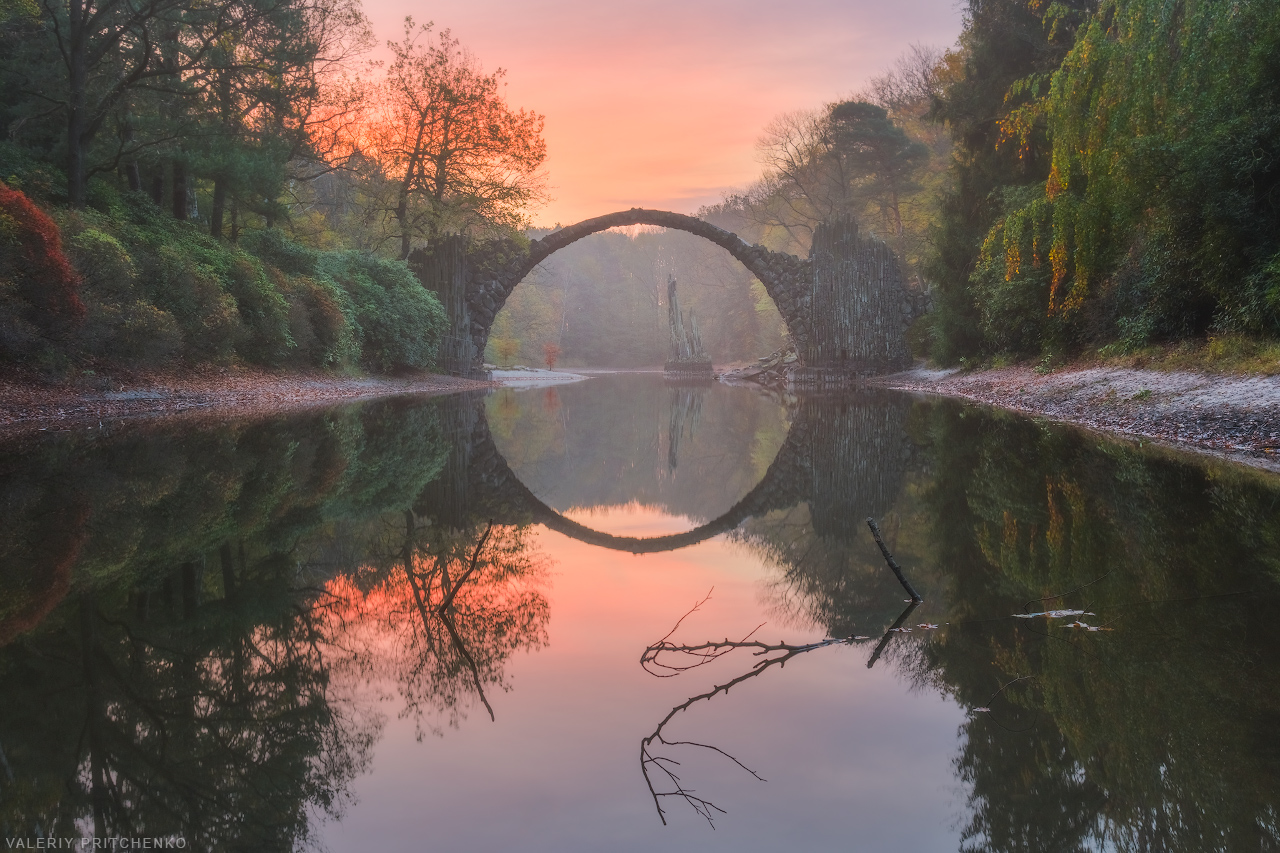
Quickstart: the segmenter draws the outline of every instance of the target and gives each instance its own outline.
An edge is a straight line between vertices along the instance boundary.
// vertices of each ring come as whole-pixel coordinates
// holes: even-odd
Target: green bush
[[[275,269],[278,287],[288,302],[289,331],[295,346],[293,360],[295,364],[328,368],[339,368],[359,362],[359,348],[355,328],[348,318],[354,314],[354,310],[345,294],[333,282],[299,275],[290,277]]]
[[[288,275],[314,276],[320,253],[310,248],[302,246],[288,239],[283,233],[276,229],[247,232],[240,240],[242,247],[269,265]]]
[[[83,278],[82,296],[87,306],[87,317],[78,337],[78,347],[94,362],[109,360],[133,366],[165,366],[181,353],[183,343],[181,333],[174,317],[147,301],[139,290],[133,261],[126,249],[116,238],[97,229],[87,229],[68,240],[68,252]]]
[[[446,324],[442,307],[402,263],[355,252],[324,252],[297,245],[275,230],[248,234],[239,246],[214,239],[191,224],[173,220],[139,194],[114,195],[104,210],[61,211],[69,259],[84,281],[85,321],[62,355],[88,363],[140,367],[242,362],[265,366],[343,370],[359,367],[377,371],[433,368]],[[0,274],[0,348],[31,354],[42,333],[26,319],[18,286]]]
[[[247,333],[239,349],[242,356],[252,363],[272,366],[284,363],[294,345],[290,334],[289,305],[284,295],[268,278],[260,261],[241,251],[227,252],[228,265],[223,279],[225,288],[235,301],[239,314]]]
[[[240,318],[234,298],[223,289],[215,271],[202,264],[181,243],[160,246],[155,255],[150,256],[142,270],[143,280],[150,283],[150,296],[156,305],[174,316],[182,331],[185,344],[184,358],[191,363],[204,362],[222,364],[229,362],[237,347],[246,336],[246,330]]]
[[[447,324],[443,309],[437,299],[418,282],[403,262],[385,260],[357,252],[334,252],[322,254],[317,265],[319,276],[333,281],[346,291],[353,306],[361,351],[360,364],[369,369],[383,372],[398,369],[428,369],[435,366],[440,342]]]

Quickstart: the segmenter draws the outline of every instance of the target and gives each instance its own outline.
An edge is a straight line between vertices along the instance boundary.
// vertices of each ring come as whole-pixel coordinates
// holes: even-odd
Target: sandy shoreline
[[[1042,375],[1029,367],[1010,367],[970,373],[920,368],[876,379],[877,386],[956,397],[1106,432],[1227,458],[1257,467],[1280,472],[1280,377],[1218,375],[1104,367],[1068,368]]]

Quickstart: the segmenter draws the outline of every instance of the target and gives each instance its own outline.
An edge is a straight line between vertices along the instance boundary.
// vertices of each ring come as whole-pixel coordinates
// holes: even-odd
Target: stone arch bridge
[[[667,211],[634,208],[579,222],[523,244],[512,239],[478,242],[454,235],[410,254],[409,263],[420,280],[440,297],[452,326],[442,354],[443,367],[453,374],[474,375],[482,370],[483,354],[495,318],[516,286],[537,266],[559,250],[591,234],[620,226],[649,225],[684,231],[706,239],[727,251],[759,280],[779,310],[809,378],[819,384],[849,376],[898,370],[910,364],[904,330],[924,309],[920,296],[905,288],[897,258],[882,241],[859,235],[856,225],[846,221],[818,226],[808,259],[748,244],[737,235],[697,218]]]

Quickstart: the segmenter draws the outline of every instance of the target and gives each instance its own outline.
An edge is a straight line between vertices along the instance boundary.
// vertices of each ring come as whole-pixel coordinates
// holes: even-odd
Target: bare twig
[[[687,746],[713,751],[728,759],[759,781],[765,781],[763,777],[729,753],[713,745],[690,741],[666,741],[662,734],[665,727],[674,717],[698,702],[707,701],[741,683],[758,676],[775,665],[781,667],[793,657],[815,649],[851,641],[844,639],[830,639],[803,645],[781,643],[771,644],[748,639],[759,626],[740,641],[716,641],[690,645],[674,644],[669,639],[683,621],[709,599],[710,592],[681,618],[662,640],[647,647],[641,658],[641,664],[645,671],[657,677],[669,677],[706,664],[738,648],[754,649],[753,655],[760,658],[749,671],[705,693],[694,696],[674,707],[659,723],[653,732],[641,740],[641,769],[661,820],[666,825],[666,813],[662,805],[663,797],[681,798],[714,828],[715,813],[726,814],[725,810],[686,787],[674,769],[680,763],[668,757],[652,755],[653,744],[672,747]],[[657,790],[650,772],[655,769],[665,775],[671,790]],[[694,661],[688,664],[668,663],[658,660],[661,655],[690,656]]]
[[[642,655],[640,662],[645,671],[656,677],[670,677],[708,663],[744,645],[761,645],[748,643],[749,638],[766,623],[762,623],[743,637],[741,641],[733,642],[726,639],[720,643],[705,643],[696,647],[680,646],[668,642],[669,638],[675,633],[686,618],[699,610],[711,597],[714,587],[709,592],[678,620],[671,630],[660,641],[647,647]],[[687,665],[667,664],[657,660],[662,653],[686,654],[696,658],[695,662]]]
[[[674,769],[680,763],[668,757],[653,755],[654,744],[671,747],[690,746],[719,753],[758,780],[765,781],[761,775],[724,750],[711,745],[690,741],[667,741],[663,736],[664,729],[676,716],[699,702],[708,701],[745,681],[759,676],[774,666],[782,667],[794,657],[820,648],[856,642],[854,638],[829,638],[808,644],[771,643],[748,639],[763,626],[758,626],[739,641],[724,640],[690,644],[675,644],[670,639],[686,618],[699,609],[711,596],[711,591],[682,616],[665,636],[645,649],[640,660],[643,670],[656,677],[669,677],[707,664],[737,649],[750,649],[757,660],[748,671],[704,693],[693,696],[672,708],[650,735],[642,739],[640,756],[642,772],[660,818],[665,826],[667,822],[661,799],[668,797],[681,798],[714,828],[715,813],[726,814],[725,810],[686,787]],[[886,632],[867,666],[873,666],[890,639],[921,601],[917,595]],[[650,773],[655,770],[666,776],[670,790],[658,790]]]
[[[492,721],[496,721],[495,713],[484,692],[477,664],[466,648],[448,613],[442,607],[437,616],[448,632],[455,647],[469,667],[472,673],[475,686],[479,696],[490,716]]]

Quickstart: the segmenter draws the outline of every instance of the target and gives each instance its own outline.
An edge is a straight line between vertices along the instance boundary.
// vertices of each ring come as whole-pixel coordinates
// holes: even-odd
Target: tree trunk
[[[411,249],[411,238],[408,225],[408,188],[406,184],[401,189],[395,214],[401,233],[400,260],[407,260]]]
[[[131,157],[125,164],[123,168],[128,187],[131,192],[141,191],[142,185],[140,170],[136,159]],[[125,107],[122,135],[123,149],[130,150],[135,139],[133,124],[133,118],[131,108]]]
[[[224,599],[234,598],[237,587],[234,564],[230,542],[223,542],[219,553],[221,565]]]
[[[151,191],[151,197],[156,206],[163,208],[164,202],[164,192],[165,180],[163,167],[152,176]]]
[[[174,218],[183,221],[187,220],[188,199],[187,178],[185,166],[179,159],[173,159],[172,164],[173,181],[172,186],[172,214]]]
[[[87,46],[85,40],[84,8],[81,0],[72,0],[69,4],[69,28],[68,67],[69,75],[67,145],[67,174],[69,203],[74,208],[80,208],[85,205],[87,194],[84,158],[84,140],[86,128],[87,74]]]
[[[217,239],[223,239],[223,222],[227,191],[225,178],[220,176],[215,178],[210,216],[210,234]]]

